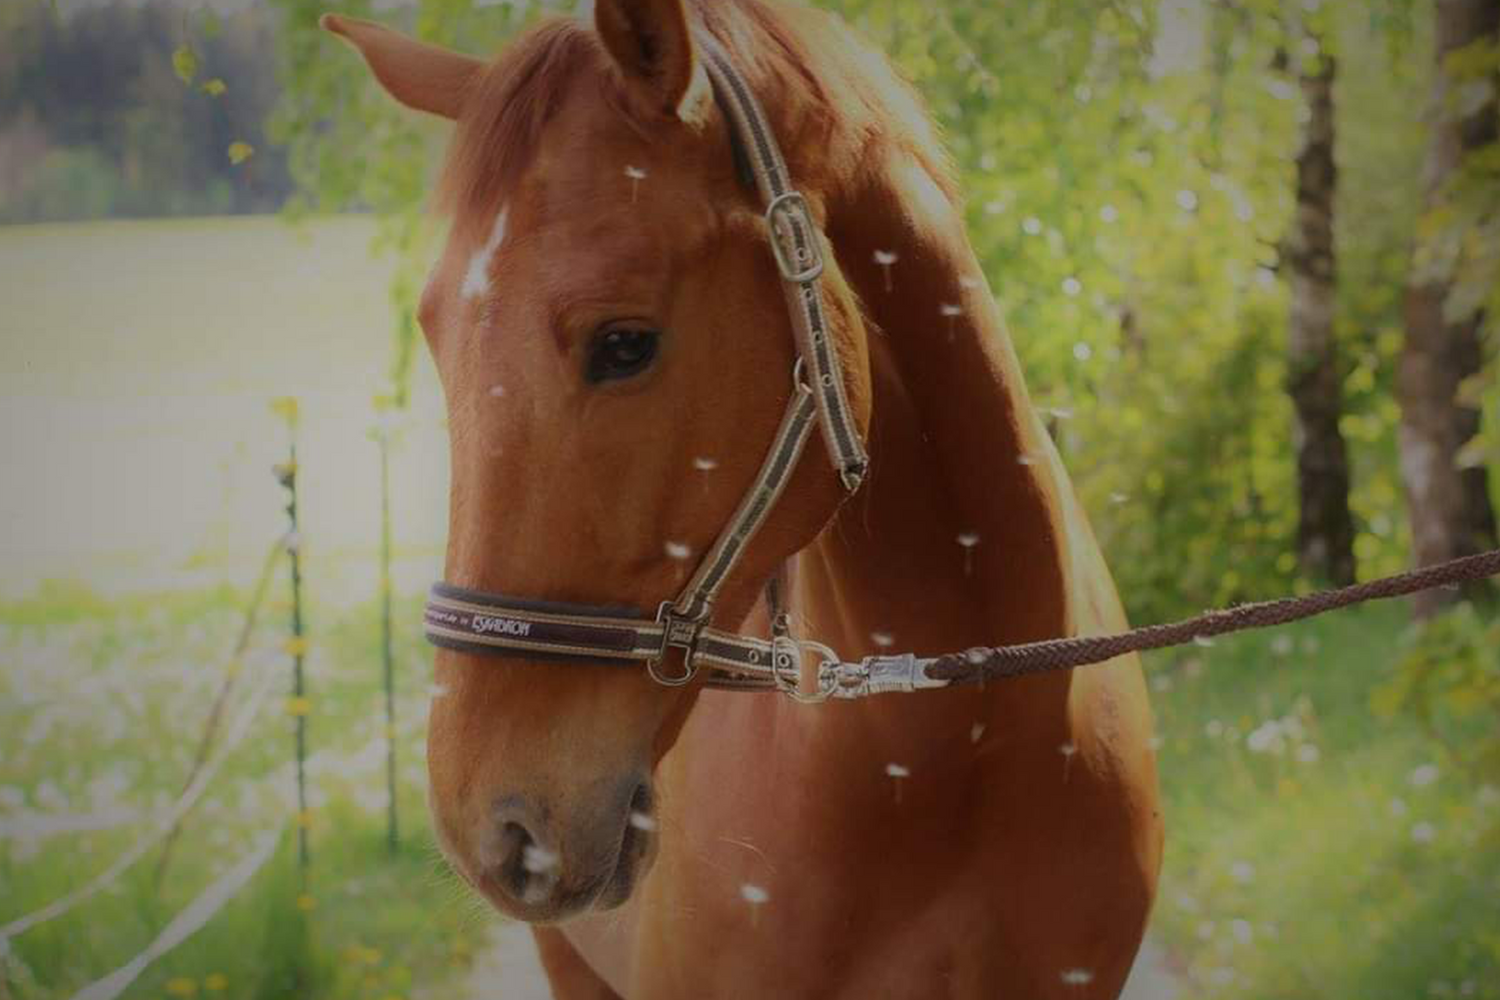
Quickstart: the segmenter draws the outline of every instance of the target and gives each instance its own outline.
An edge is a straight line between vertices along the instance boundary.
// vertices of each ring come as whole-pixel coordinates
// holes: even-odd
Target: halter
[[[789,402],[770,448],[750,489],[677,598],[661,603],[654,617],[630,608],[542,602],[478,592],[440,583],[433,586],[424,614],[426,637],[436,645],[470,653],[644,664],[651,678],[668,687],[685,686],[706,666],[708,686],[733,690],[778,690],[805,701],[858,697],[876,692],[946,686],[947,681],[929,680],[913,655],[869,657],[857,663],[844,663],[824,644],[791,637],[778,574],[767,591],[773,619],[770,639],[749,637],[710,626],[714,598],[789,482],[816,422],[847,496],[858,490],[869,464],[846,395],[840,361],[829,339],[820,280],[824,267],[821,235],[803,195],[792,187],[787,167],[762,108],[726,54],[710,35],[697,33],[716,100],[730,122],[737,166],[748,171],[763,203],[772,252],[781,278],[797,346]],[[817,691],[802,693],[800,682],[802,659],[818,656]],[[681,651],[682,669],[674,673],[666,664],[673,649]]]

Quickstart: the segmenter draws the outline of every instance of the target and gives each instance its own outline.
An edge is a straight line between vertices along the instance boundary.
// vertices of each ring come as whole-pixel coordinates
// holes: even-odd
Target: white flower
[[[1424,821],[1416,824],[1412,827],[1411,834],[1413,840],[1418,843],[1430,843],[1436,838],[1436,829],[1432,823]]]
[[[1081,362],[1085,362],[1091,359],[1093,351],[1091,346],[1084,342],[1079,342],[1074,345],[1073,352],[1075,359]]]
[[[1437,766],[1429,763],[1420,766],[1413,770],[1409,779],[1412,786],[1417,787],[1425,787],[1435,782],[1438,778],[1440,773]]]
[[[1249,922],[1243,919],[1236,919],[1231,922],[1231,930],[1236,939],[1242,944],[1249,944],[1253,938],[1253,927]]]
[[[1064,293],[1071,297],[1076,297],[1082,290],[1082,284],[1076,277],[1070,276],[1063,280],[1061,287]]]
[[[1240,861],[1233,864],[1231,868],[1231,874],[1234,880],[1242,884],[1248,884],[1254,880],[1255,872],[1253,865],[1245,861]]]

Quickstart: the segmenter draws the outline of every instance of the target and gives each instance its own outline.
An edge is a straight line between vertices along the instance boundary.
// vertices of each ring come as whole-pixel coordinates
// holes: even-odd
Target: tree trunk
[[[1496,545],[1496,519],[1488,497],[1486,471],[1482,468],[1459,469],[1456,453],[1479,430],[1480,412],[1457,401],[1459,383],[1480,370],[1482,359],[1480,332],[1483,316],[1477,313],[1452,323],[1443,313],[1450,286],[1446,278],[1425,273],[1415,264],[1408,282],[1405,303],[1406,337],[1397,372],[1397,389],[1402,411],[1400,430],[1401,474],[1409,505],[1415,564],[1426,565],[1484,550]],[[1456,83],[1445,70],[1444,60],[1450,52],[1500,32],[1500,0],[1439,0],[1436,6],[1436,69],[1431,100],[1431,130],[1425,170],[1426,208],[1430,212],[1443,206],[1448,181],[1457,173],[1465,154],[1495,142],[1498,133],[1494,98],[1466,118],[1456,118],[1448,108]],[[1414,605],[1419,616],[1429,615],[1457,597],[1453,591],[1418,594]]]
[[[1295,219],[1287,244],[1291,297],[1288,349],[1289,389],[1295,408],[1295,435],[1300,508],[1298,536],[1299,555],[1303,572],[1314,579],[1339,585],[1351,584],[1355,578],[1354,529],[1348,500],[1350,480],[1345,443],[1339,425],[1342,412],[1341,376],[1334,337],[1335,287],[1334,206],[1337,178],[1334,156],[1335,130],[1333,96],[1336,62],[1325,53],[1301,73],[1301,85],[1309,114],[1297,163],[1297,199]]]

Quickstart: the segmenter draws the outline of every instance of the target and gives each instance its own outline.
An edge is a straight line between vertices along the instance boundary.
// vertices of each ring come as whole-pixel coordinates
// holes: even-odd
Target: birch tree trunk
[[[1302,571],[1310,577],[1340,586],[1355,581],[1354,530],[1349,504],[1350,477],[1345,442],[1341,434],[1342,382],[1334,335],[1336,262],[1333,225],[1337,175],[1334,156],[1335,125],[1333,95],[1336,67],[1334,58],[1326,53],[1311,60],[1301,73],[1301,87],[1309,113],[1297,161],[1296,213],[1287,246],[1291,297],[1288,348],[1289,391],[1294,404],[1299,504],[1298,546]]]
[[[1457,400],[1458,385],[1482,367],[1481,313],[1451,320],[1444,312],[1450,284],[1447,276],[1431,274],[1414,262],[1405,298],[1406,339],[1398,362],[1397,390],[1402,412],[1399,437],[1402,479],[1408,501],[1415,564],[1426,565],[1484,550],[1496,544],[1496,520],[1488,497],[1486,472],[1483,467],[1459,469],[1458,450],[1479,430],[1480,413]],[[1443,206],[1448,181],[1457,173],[1465,154],[1497,141],[1495,98],[1461,119],[1450,108],[1456,84],[1445,68],[1445,58],[1455,50],[1500,32],[1500,0],[1438,0],[1436,7],[1436,69],[1429,112],[1432,122],[1425,168],[1426,208],[1429,213]],[[1454,592],[1436,591],[1419,595],[1413,600],[1418,615],[1428,615],[1455,599]]]

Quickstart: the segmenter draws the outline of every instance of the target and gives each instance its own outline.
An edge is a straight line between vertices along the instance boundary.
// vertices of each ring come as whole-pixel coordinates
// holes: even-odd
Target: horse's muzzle
[[[632,777],[591,815],[560,823],[557,810],[534,798],[517,795],[503,796],[492,809],[489,828],[478,833],[471,872],[475,886],[502,912],[530,923],[559,922],[592,909],[610,909],[625,902],[654,857],[655,819],[649,779]]]

